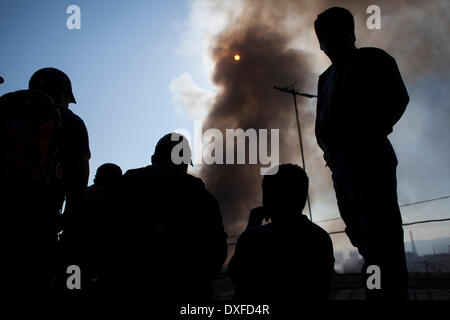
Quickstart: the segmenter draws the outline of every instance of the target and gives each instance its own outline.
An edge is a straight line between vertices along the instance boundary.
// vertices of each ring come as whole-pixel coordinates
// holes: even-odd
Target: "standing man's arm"
[[[388,93],[391,98],[391,106],[392,104],[390,123],[391,121],[392,126],[399,121],[401,117],[405,111],[410,99],[405,85],[402,78],[397,64],[394,58],[391,58],[390,65],[388,65],[388,69],[386,72],[386,77],[387,81],[386,84]]]
[[[365,87],[361,92],[363,95],[363,102],[354,104],[358,106],[365,105],[366,113],[364,117],[368,117],[362,122],[366,124],[374,123],[376,127],[380,126],[389,134],[393,127],[399,120],[405,111],[406,107],[409,102],[409,96],[395,59],[381,49],[371,48],[371,51],[365,52],[364,61],[365,68],[360,68],[361,72],[365,72],[359,77],[361,84]]]
[[[88,182],[89,174],[89,155],[77,154],[79,155],[70,155],[70,159],[67,160],[64,167],[65,177],[64,176],[65,183],[66,203],[66,207],[65,211],[69,214],[77,210],[82,205]]]
[[[66,198],[66,207],[65,212],[69,215],[73,212],[75,212],[82,206],[88,182],[89,174],[89,160],[91,155],[89,147],[89,139],[86,127],[82,119],[73,114],[70,120],[67,116],[65,132],[66,139],[64,140],[63,151],[63,158],[62,162],[63,170],[64,190]]]

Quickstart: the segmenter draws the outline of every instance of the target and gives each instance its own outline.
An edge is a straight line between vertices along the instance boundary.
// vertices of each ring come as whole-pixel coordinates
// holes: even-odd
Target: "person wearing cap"
[[[66,201],[65,208],[66,219],[80,208],[83,202],[89,175],[89,160],[91,155],[89,145],[89,139],[87,130],[83,120],[69,109],[69,103],[77,103],[73,94],[71,82],[68,76],[63,72],[55,68],[44,68],[35,72],[29,80],[29,89],[38,90],[42,91],[49,95],[60,112],[62,121],[57,141],[58,157],[61,164],[61,171],[63,183],[63,194],[61,198]]]
[[[191,151],[187,139],[180,134],[170,133],[160,139],[151,158],[152,165],[128,171],[99,196],[98,213],[103,214],[102,225],[97,228],[103,244],[98,250],[98,262],[104,272],[99,281],[108,292],[125,292],[153,297],[153,301],[178,302],[205,302],[212,298],[211,283],[220,271],[227,255],[226,236],[218,203],[206,188],[202,180],[187,173],[188,166],[191,162]]]
[[[330,59],[332,64],[319,78],[315,132],[318,144],[324,153],[324,158],[332,173],[333,182],[340,214],[346,226],[346,234],[365,260],[363,275],[367,277],[366,269],[371,265],[377,265],[380,269],[381,288],[371,289],[365,285],[367,299],[391,299],[396,300],[407,299],[407,287],[408,277],[403,238],[402,220],[397,199],[397,183],[396,176],[397,158],[388,137],[397,121],[401,118],[409,101],[409,96],[394,58],[381,49],[375,48],[356,48],[355,43],[354,21],[352,13],[345,8],[333,7],[319,14],[314,24],[320,47]]]

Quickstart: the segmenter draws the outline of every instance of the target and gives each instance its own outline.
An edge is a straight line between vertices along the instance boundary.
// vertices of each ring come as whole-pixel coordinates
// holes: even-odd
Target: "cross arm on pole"
[[[284,92],[288,93],[305,97],[310,98],[317,98],[317,95],[315,95],[307,93],[300,92],[296,90],[293,88],[288,87],[284,88],[278,87],[279,86],[274,86],[274,89],[279,90],[283,92]]]

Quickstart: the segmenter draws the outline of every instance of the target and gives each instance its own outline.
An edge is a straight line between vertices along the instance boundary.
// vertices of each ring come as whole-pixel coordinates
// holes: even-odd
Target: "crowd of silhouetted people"
[[[188,141],[181,134],[169,133],[158,140],[150,165],[123,173],[120,167],[112,163],[103,164],[97,170],[93,185],[88,187],[90,151],[88,133],[83,120],[69,109],[69,103],[76,103],[68,75],[54,67],[37,70],[30,79],[28,89],[6,94],[0,98],[1,128],[1,233],[4,246],[2,263],[4,288],[15,294],[33,294],[50,291],[68,294],[138,294],[160,301],[199,302],[211,301],[213,294],[212,283],[221,271],[227,258],[228,247],[219,204],[202,180],[187,173],[191,157]],[[331,8],[318,16],[315,26],[321,49],[330,57],[332,64],[320,77],[316,121],[316,136],[332,175],[339,208],[349,238],[365,259],[364,271],[370,265],[378,265],[382,271],[383,289],[367,292],[368,298],[406,298],[407,276],[401,220],[396,191],[396,157],[387,136],[406,108],[409,98],[394,59],[378,48],[355,48],[354,24],[352,14],[344,8]],[[247,228],[238,239],[234,254],[229,263],[228,273],[235,289],[236,301],[287,301],[324,300],[328,299],[334,266],[333,246],[329,234],[302,214],[308,196],[309,180],[304,170],[295,164],[281,164],[262,178],[262,205],[250,211]],[[68,266],[76,266],[81,270],[80,285],[75,290],[68,285]],[[181,156],[189,161],[173,162],[173,149],[181,144]]]
[[[2,200],[9,214],[7,225],[20,227],[21,238],[13,238],[18,229],[10,229],[9,249],[13,255],[6,257],[11,290],[17,293],[51,291],[69,294],[140,294],[158,301],[204,302],[212,300],[212,282],[221,271],[228,252],[227,239],[218,202],[206,188],[202,180],[186,173],[191,159],[191,151],[185,136],[171,132],[158,141],[149,166],[127,171],[124,175],[118,165],[111,163],[102,164],[97,170],[92,186],[87,187],[90,154],[88,134],[83,121],[68,108],[69,103],[75,103],[69,78],[61,71],[53,68],[46,68],[37,71],[30,79],[29,89],[7,94],[1,98],[1,109],[11,108],[6,117],[5,134],[9,137],[10,157],[10,168],[5,167],[3,183],[7,194]],[[326,299],[334,263],[332,243],[328,234],[301,214],[305,204],[308,191],[308,176],[298,165],[286,164],[272,169],[277,173],[266,176],[263,181],[263,206],[255,209],[250,214],[248,228],[238,240],[235,256],[231,259],[229,274],[236,287],[236,299],[244,301],[267,300],[278,298]],[[78,287],[74,288],[67,286],[68,266],[76,266],[81,272]],[[180,143],[180,157],[188,160],[177,164],[173,161],[172,152]],[[264,218],[272,223],[261,226]],[[19,157],[27,161],[20,165]],[[17,188],[10,187],[13,181]]]

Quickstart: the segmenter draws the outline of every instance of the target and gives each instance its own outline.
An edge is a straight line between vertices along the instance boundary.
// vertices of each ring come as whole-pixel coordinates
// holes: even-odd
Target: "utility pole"
[[[303,93],[298,91],[292,86],[290,86],[283,88],[275,86],[274,85],[274,89],[287,93],[288,93],[293,95],[295,111],[296,115],[297,125],[299,137],[300,149],[303,167],[306,173],[306,169],[304,153],[302,139],[300,122],[298,106],[297,107],[296,95],[309,98],[315,98],[318,96],[313,94]],[[309,193],[308,191],[307,200],[310,219],[312,222],[312,214],[310,200]]]

